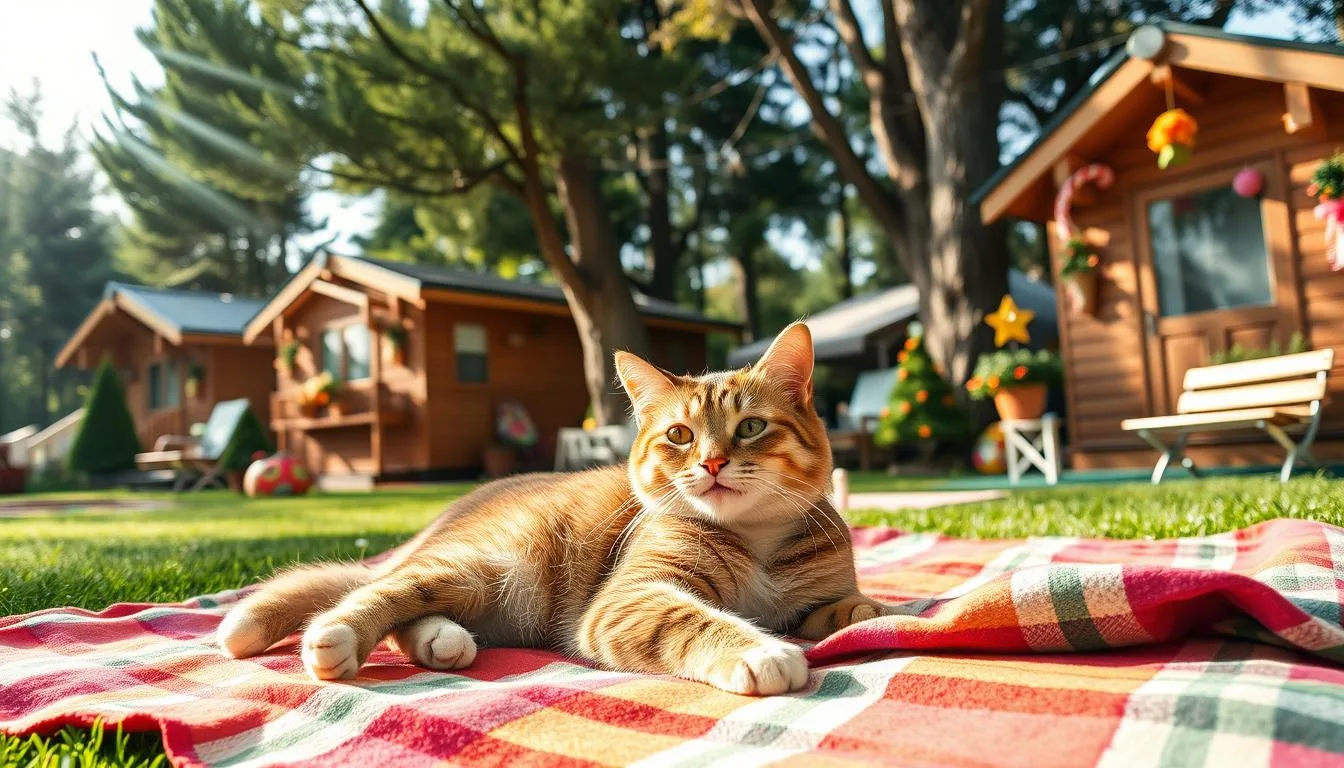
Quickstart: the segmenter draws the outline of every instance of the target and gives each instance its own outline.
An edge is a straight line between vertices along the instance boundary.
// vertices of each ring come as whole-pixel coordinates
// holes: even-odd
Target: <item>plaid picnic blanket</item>
[[[102,720],[162,732],[167,751],[178,765],[256,766],[313,763],[367,767],[423,765],[435,759],[457,765],[758,765],[835,766],[884,765],[1323,766],[1344,761],[1344,631],[1340,619],[1344,577],[1344,530],[1313,522],[1280,520],[1237,532],[1165,541],[1115,541],[1060,538],[978,541],[876,529],[855,530],[860,578],[867,593],[904,606],[905,613],[854,626],[810,648],[813,673],[805,691],[783,697],[745,698],[679,679],[607,672],[541,650],[483,650],[472,667],[454,674],[420,670],[389,651],[377,650],[360,678],[348,684],[316,684],[304,677],[292,645],[252,660],[228,660],[211,647],[211,634],[237,592],[200,597],[178,605],[115,605],[99,613],[62,608],[0,620],[0,730],[16,735]]]

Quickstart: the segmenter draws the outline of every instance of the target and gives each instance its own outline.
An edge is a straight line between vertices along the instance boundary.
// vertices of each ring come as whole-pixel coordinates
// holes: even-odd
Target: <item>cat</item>
[[[808,327],[797,322],[780,333],[758,363],[743,369],[694,377],[673,375],[629,353],[616,353],[616,368],[634,409],[637,432],[628,464],[569,474],[528,474],[488,483],[455,502],[430,526],[379,565],[323,564],[295,568],[271,580],[227,613],[217,633],[223,651],[234,658],[258,655],[306,625],[299,652],[307,673],[320,681],[353,677],[382,638],[416,664],[438,670],[470,666],[478,645],[552,648],[614,670],[682,676],[739,694],[772,695],[800,689],[809,674],[802,650],[779,634],[817,640],[851,624],[888,613],[884,606],[858,592],[849,528],[825,498],[833,464],[825,427],[813,409],[813,347]]]

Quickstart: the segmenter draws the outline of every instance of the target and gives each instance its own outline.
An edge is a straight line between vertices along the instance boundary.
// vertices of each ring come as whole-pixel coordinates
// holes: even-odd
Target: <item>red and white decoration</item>
[[[1333,271],[1339,271],[1344,270],[1344,199],[1321,199],[1319,203],[1314,209],[1315,218],[1325,220],[1325,241],[1329,263]]]
[[[1090,164],[1080,168],[1071,174],[1058,191],[1054,206],[1054,217],[1057,235],[1062,243],[1066,244],[1079,233],[1071,217],[1071,210],[1073,199],[1080,185],[1090,182],[1100,189],[1110,188],[1114,181],[1114,172],[1109,166],[1102,164]]]

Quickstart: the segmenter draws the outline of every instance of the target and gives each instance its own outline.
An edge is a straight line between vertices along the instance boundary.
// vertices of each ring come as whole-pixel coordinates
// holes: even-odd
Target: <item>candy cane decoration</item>
[[[1333,271],[1344,270],[1344,200],[1338,199],[1323,199],[1314,209],[1314,214],[1317,219],[1324,219],[1326,223],[1325,236],[1328,260]]]
[[[1072,202],[1077,189],[1083,183],[1092,182],[1100,189],[1105,189],[1111,186],[1114,181],[1114,172],[1110,167],[1103,164],[1090,164],[1080,168],[1070,175],[1060,188],[1055,200],[1054,215],[1057,233],[1062,242],[1066,243],[1078,234],[1078,230],[1071,217]]]

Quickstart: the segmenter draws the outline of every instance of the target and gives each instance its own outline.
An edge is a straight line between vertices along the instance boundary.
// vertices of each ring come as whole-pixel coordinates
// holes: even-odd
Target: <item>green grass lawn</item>
[[[471,485],[459,484],[345,495],[322,495],[299,499],[250,500],[223,491],[178,497],[165,494],[137,494],[136,498],[160,499],[173,504],[167,509],[131,512],[87,512],[50,516],[0,519],[0,616],[59,606],[77,606],[97,610],[113,602],[172,601],[249,584],[288,564],[319,559],[352,558],[386,549],[410,536]],[[854,511],[853,522],[976,537],[1017,537],[1033,535],[1072,535],[1129,538],[1198,535],[1230,530],[1277,517],[1309,518],[1344,525],[1344,483],[1310,475],[1282,485],[1270,477],[1237,477],[1173,483],[1157,487],[1141,484],[1066,487],[1017,493],[1004,500],[948,508],[894,512]],[[70,757],[69,765],[145,765],[160,756],[156,738],[70,731],[48,739],[0,740],[0,765],[63,765],[61,755]],[[920,490],[936,486],[937,480],[888,478],[875,473],[853,477],[851,491]]]

